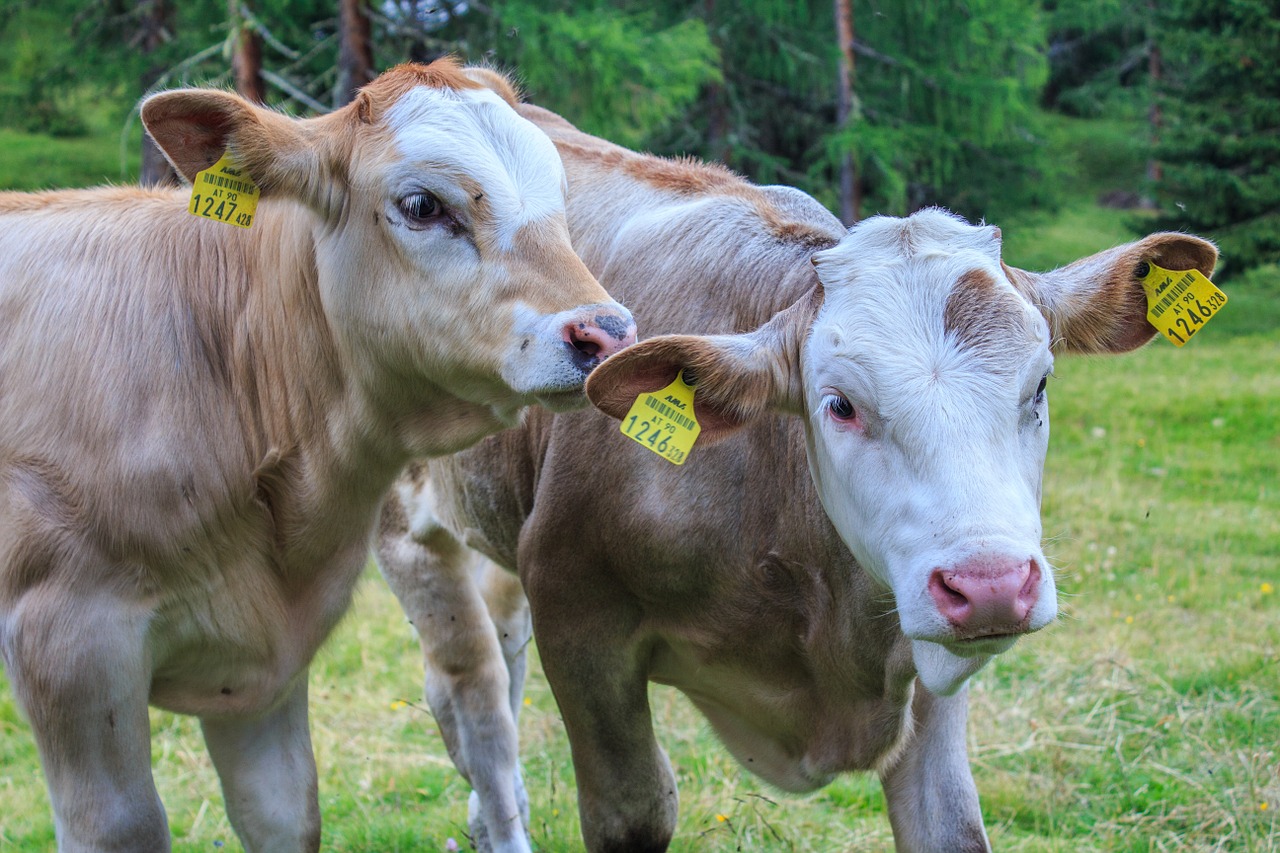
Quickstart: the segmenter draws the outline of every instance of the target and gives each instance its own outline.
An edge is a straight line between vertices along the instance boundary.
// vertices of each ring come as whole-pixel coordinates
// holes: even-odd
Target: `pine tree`
[[[1211,236],[1218,241],[1223,253],[1222,272],[1231,275],[1264,263],[1280,261],[1280,18],[1269,0],[1174,0],[1161,7],[1158,34],[1163,57],[1163,137],[1157,151],[1164,173],[1156,191],[1163,213],[1159,226],[1185,229]]]

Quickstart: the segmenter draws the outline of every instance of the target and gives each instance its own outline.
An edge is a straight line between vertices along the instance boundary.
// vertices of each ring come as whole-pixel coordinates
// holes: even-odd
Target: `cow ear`
[[[1053,350],[1082,353],[1116,353],[1132,350],[1148,342],[1157,331],[1147,320],[1147,299],[1141,281],[1147,262],[1171,270],[1197,269],[1207,277],[1212,274],[1218,255],[1216,247],[1206,240],[1180,233],[1157,233],[1138,241],[1090,256],[1063,268],[1043,273],[1033,273],[1005,266],[1010,281],[1038,308],[1049,322]]]
[[[318,184],[319,155],[307,131],[307,123],[255,105],[234,93],[205,89],[188,89],[162,92],[145,99],[140,114],[147,130],[181,176],[191,183],[198,172],[211,166],[229,149],[238,165],[246,170],[265,194],[287,195],[307,202],[310,191]]]
[[[621,420],[639,395],[666,387],[683,371],[685,380],[694,386],[694,412],[702,429],[698,441],[704,445],[716,443],[769,412],[797,414],[803,409],[800,373],[801,346],[821,301],[821,288],[816,288],[794,305],[776,315],[771,321],[750,334],[705,336],[679,335],[658,336],[632,346],[608,358],[588,376],[586,395],[599,410]]]

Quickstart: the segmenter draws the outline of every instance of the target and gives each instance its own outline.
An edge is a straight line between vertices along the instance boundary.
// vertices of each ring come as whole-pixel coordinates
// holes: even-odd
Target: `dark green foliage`
[[[1280,260],[1280,20],[1272,3],[1259,0],[1182,0],[1161,6],[1159,21],[1166,85],[1162,99],[1165,126],[1157,152],[1165,173],[1156,190],[1163,212],[1158,226],[1191,230],[1217,239],[1223,252],[1222,272],[1228,276],[1261,264]]]
[[[1012,0],[857,2],[853,5],[858,46],[856,89],[861,108],[848,130],[835,128],[836,49],[832,0],[655,0],[497,0],[487,5],[402,0],[372,4],[376,63],[382,68],[406,59],[429,60],[448,52],[517,72],[532,98],[594,133],[628,146],[720,160],[760,182],[795,184],[835,207],[835,175],[846,150],[858,160],[866,211],[902,214],[931,203],[948,206],[975,219],[1052,203],[1050,163],[1035,125],[1034,105],[1045,76],[1043,19],[1036,7]],[[337,50],[335,4],[302,0],[239,0],[248,17],[233,19],[224,0],[175,3],[162,38],[145,38],[156,0],[98,0],[87,5],[70,0],[22,1],[15,6],[5,40],[26,34],[34,54],[16,50],[0,61],[0,97],[8,96],[25,128],[55,131],[61,118],[75,117],[74,98],[106,86],[125,116],[146,87],[201,83],[227,85],[231,38],[238,27],[253,26],[264,35],[264,67],[290,86],[269,80],[268,100],[294,112],[332,104]]]
[[[1042,104],[1069,115],[1084,117],[1101,117],[1147,109],[1148,36],[1151,25],[1151,0],[1052,0],[1047,4],[1049,76],[1042,94]]]
[[[1036,6],[1005,0],[970,2],[854,2],[858,116],[844,132],[835,127],[836,48],[832,2],[825,0],[796,3],[754,0],[747,2],[665,3],[673,15],[683,8],[704,17],[721,52],[723,85],[706,89],[699,108],[654,142],[664,152],[687,152],[722,160],[759,181],[799,185],[834,209],[836,177],[842,153],[851,149],[858,163],[865,195],[864,214],[880,212],[900,215],[930,204],[942,204],[976,219],[1053,201],[1050,165],[1035,126],[1034,105],[1045,76],[1043,19]]]
[[[628,146],[643,147],[689,109],[703,86],[719,80],[718,55],[703,22],[687,15],[667,15],[644,2],[494,2],[491,13],[471,11],[434,35],[457,46],[457,52],[470,61],[486,61],[515,72],[532,100],[569,118],[583,129]]]

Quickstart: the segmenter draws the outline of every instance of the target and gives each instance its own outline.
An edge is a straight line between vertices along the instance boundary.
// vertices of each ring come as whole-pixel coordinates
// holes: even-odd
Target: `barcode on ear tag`
[[[694,387],[685,383],[682,371],[671,384],[660,390],[641,394],[624,417],[621,426],[622,433],[663,458],[677,465],[684,464],[701,430],[694,413]]]
[[[1171,271],[1149,263],[1149,272],[1141,281],[1148,298],[1148,321],[1176,346],[1181,347],[1227,303],[1227,296],[1198,270]]]
[[[251,227],[260,195],[260,189],[245,169],[237,166],[228,149],[215,164],[197,173],[194,180],[188,210],[192,215],[245,228]]]

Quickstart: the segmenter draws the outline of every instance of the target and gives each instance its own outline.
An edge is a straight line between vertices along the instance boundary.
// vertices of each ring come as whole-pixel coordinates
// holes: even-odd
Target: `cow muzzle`
[[[615,302],[601,302],[549,315],[526,315],[517,327],[517,334],[507,352],[501,376],[512,390],[526,396],[526,402],[535,402],[553,411],[565,411],[582,407],[587,402],[582,389],[587,375],[607,357],[634,343],[636,339],[636,324],[629,311]]]
[[[622,305],[609,306],[594,306],[571,317],[561,330],[561,337],[569,352],[571,360],[585,375],[606,358],[635,343],[637,328],[630,312]]]
[[[1040,596],[1042,573],[1040,563],[1034,558],[1023,559],[983,557],[967,560],[953,567],[934,569],[929,578],[928,591],[940,614],[952,629],[954,640],[969,641],[1015,636],[1032,630],[1031,617]]]

